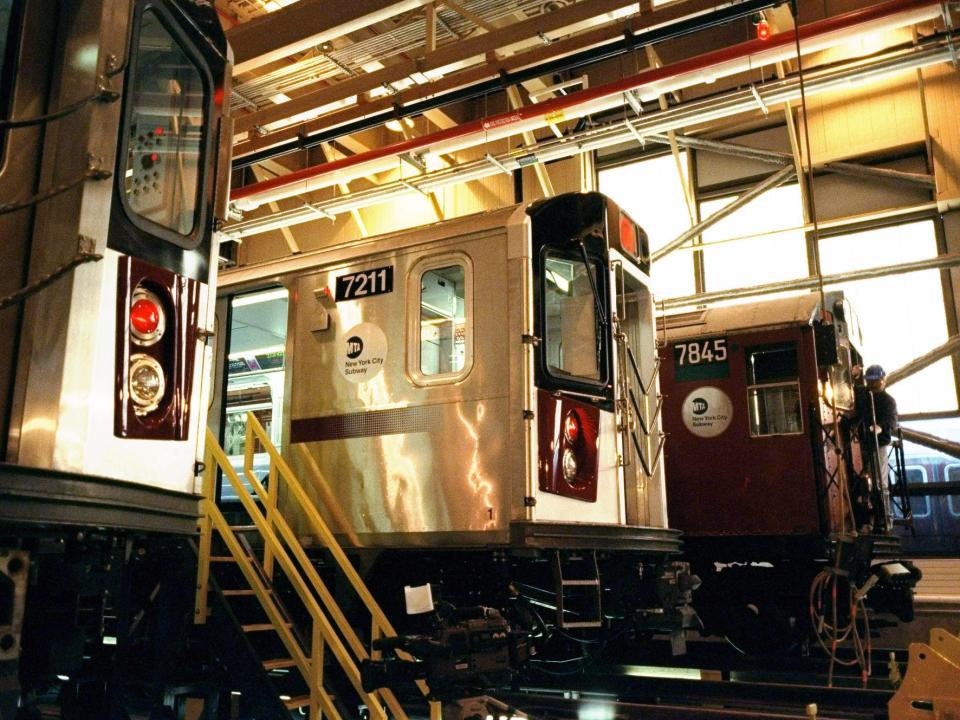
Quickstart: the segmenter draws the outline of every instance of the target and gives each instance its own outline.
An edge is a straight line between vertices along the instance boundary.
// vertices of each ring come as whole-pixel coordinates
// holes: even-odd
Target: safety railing
[[[327,550],[369,613],[371,620],[371,642],[379,638],[397,636],[395,631],[298,478],[273,444],[252,412],[247,414],[244,471],[249,489],[240,478],[214,436],[208,429],[206,439],[206,465],[204,476],[195,621],[202,624],[208,615],[208,590],[213,532],[219,533],[305,681],[310,689],[310,717],[317,718],[322,714],[333,720],[340,720],[341,716],[323,686],[324,655],[329,650],[360,698],[367,706],[372,720],[387,720],[388,713],[397,720],[407,720],[407,714],[392,692],[385,689],[369,693],[363,690],[359,665],[372,656],[338,605],[279,508],[278,501],[282,486],[286,498],[301,510],[314,535]],[[262,540],[263,558],[258,568],[216,504],[215,488],[218,468],[230,483]],[[296,637],[271,591],[278,565],[311,617],[309,648]],[[267,487],[253,472],[254,449],[258,442],[270,458]],[[318,467],[308,465],[308,469],[326,486]],[[426,684],[421,681],[417,683],[425,696],[429,693]],[[431,715],[437,714],[440,708],[431,702]],[[334,508],[333,515],[338,516],[339,508]],[[321,493],[332,498],[332,492]]]

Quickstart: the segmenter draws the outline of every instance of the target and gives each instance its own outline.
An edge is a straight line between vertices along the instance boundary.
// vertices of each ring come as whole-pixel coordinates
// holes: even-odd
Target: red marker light
[[[757,39],[764,41],[768,40],[771,35],[771,29],[769,23],[765,20],[761,20],[756,25],[756,31]]]
[[[164,133],[164,128],[158,125],[155,129],[154,134],[157,136],[162,136]]]
[[[159,326],[161,317],[159,308],[152,300],[141,298],[132,304],[130,315],[130,322],[133,329],[142,336],[150,336],[156,333]]]
[[[151,153],[150,158],[150,160],[154,162],[158,161],[159,157],[158,153]]]
[[[576,415],[574,412],[570,412],[566,417],[564,421],[564,436],[568,443],[572,444],[576,442],[579,437],[580,431],[580,426]]]

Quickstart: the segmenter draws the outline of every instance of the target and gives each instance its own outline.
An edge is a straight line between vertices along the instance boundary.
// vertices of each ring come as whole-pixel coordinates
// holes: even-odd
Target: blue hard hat
[[[869,381],[876,381],[884,379],[886,375],[885,371],[881,365],[871,365],[866,370],[864,374],[865,379]]]

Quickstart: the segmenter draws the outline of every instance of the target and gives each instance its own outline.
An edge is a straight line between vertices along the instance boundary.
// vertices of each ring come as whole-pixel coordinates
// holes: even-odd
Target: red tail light
[[[580,436],[580,424],[575,412],[569,412],[564,421],[564,437],[569,444],[574,444]]]
[[[165,326],[165,317],[159,298],[153,293],[139,286],[134,292],[130,312],[130,328],[134,343],[141,345],[151,345],[155,343],[162,337]]]
[[[766,20],[762,20],[756,24],[756,34],[758,39],[764,41],[770,37],[771,33],[771,29],[769,24]]]

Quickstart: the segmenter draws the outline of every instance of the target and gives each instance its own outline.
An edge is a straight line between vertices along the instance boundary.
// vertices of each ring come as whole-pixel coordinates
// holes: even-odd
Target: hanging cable
[[[0,204],[0,215],[6,214],[34,206],[68,191],[80,185],[87,180],[105,180],[111,177],[112,173],[95,165],[91,165],[80,175],[66,182],[19,202],[4,204]]]
[[[80,265],[101,260],[103,256],[92,252],[80,251],[67,262],[25,287],[0,299],[0,311],[24,300],[48,286],[64,275]]]
[[[813,226],[813,242],[811,255],[818,284],[818,290],[820,295],[821,317],[825,318],[827,313],[819,244],[820,240],[819,225],[814,194],[814,173],[809,128],[809,114],[806,101],[805,82],[805,73],[802,60],[800,40],[799,9],[797,0],[790,0],[790,7],[793,15],[797,71],[800,95],[800,104],[803,115],[804,144],[806,149],[806,158],[805,171],[807,178],[807,191],[806,196],[808,213]],[[798,143],[801,165],[804,165],[803,154],[803,149]]]

